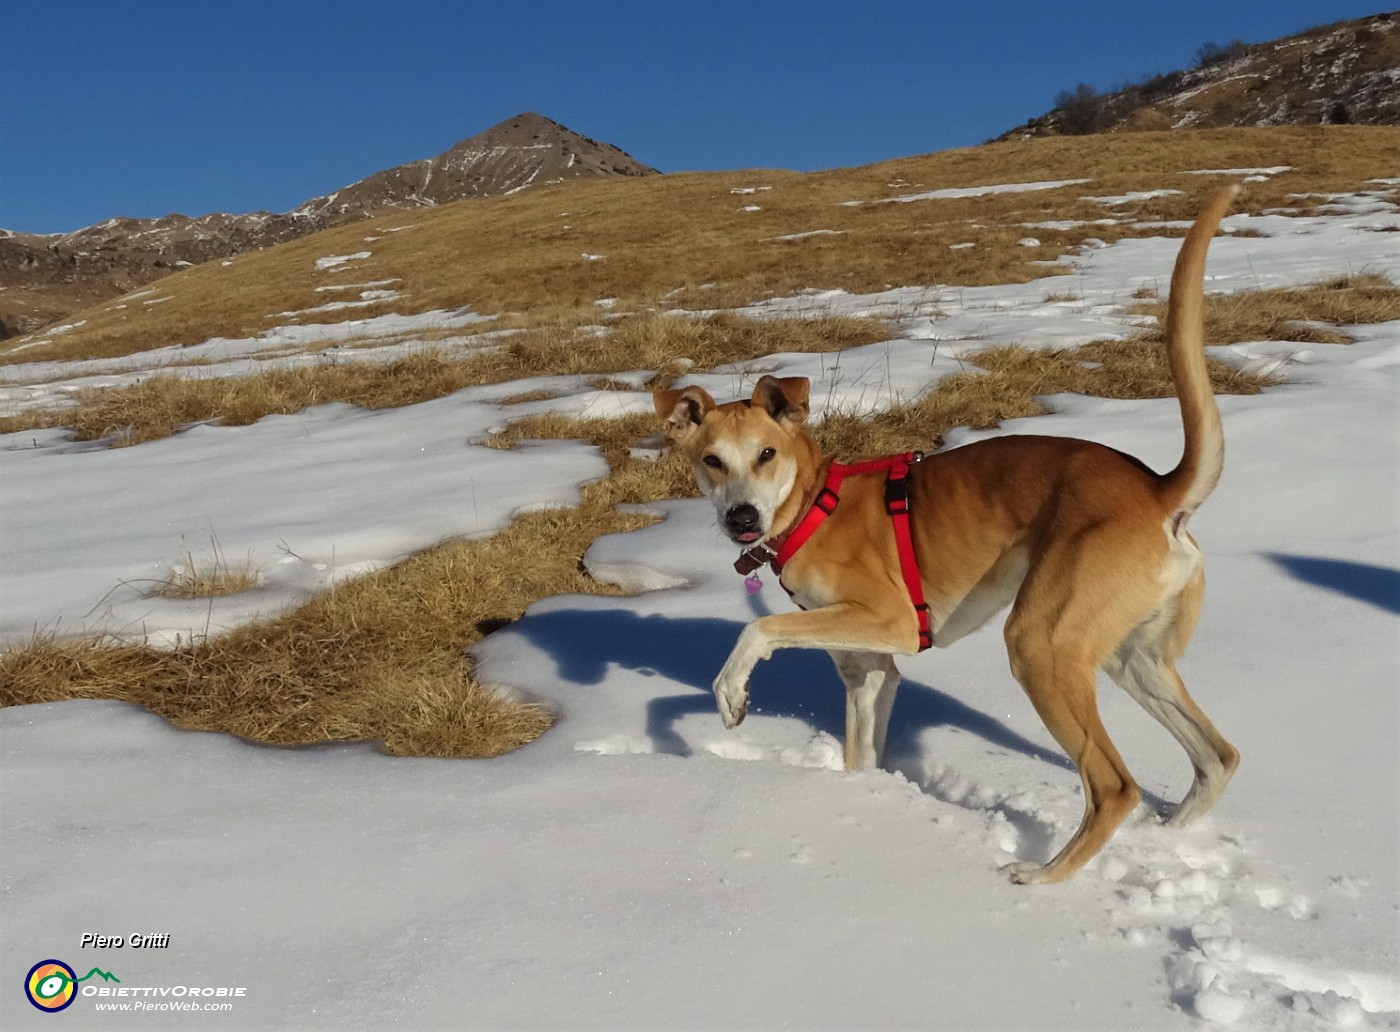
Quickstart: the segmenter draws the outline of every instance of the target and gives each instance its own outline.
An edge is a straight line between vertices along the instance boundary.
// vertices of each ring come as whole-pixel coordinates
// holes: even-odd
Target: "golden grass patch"
[[[242,378],[159,374],[131,387],[81,390],[74,408],[26,412],[0,419],[0,433],[50,426],[68,426],[80,440],[111,439],[120,446],[166,437],[191,424],[214,421],[229,425],[246,425],[268,415],[294,413],[318,404],[341,402],[376,409],[402,406],[443,396],[465,387],[508,382],[531,376],[656,370],[654,386],[664,386],[688,368],[704,369],[782,351],[828,352],[889,339],[889,328],[880,320],[841,317],[752,319],[724,313],[706,317],[648,314],[624,317],[605,326],[565,324],[526,330],[501,338],[496,345],[459,354],[430,348],[390,363],[335,362],[287,369],[267,369]],[[521,392],[506,400],[520,402],[540,397],[542,392]]]
[[[1176,395],[1161,346],[1136,337],[1125,341],[1106,341],[1058,351],[1033,350],[1015,346],[994,348],[969,357],[983,371],[955,375],[942,381],[937,389],[918,399],[866,417],[835,414],[813,427],[813,434],[828,452],[847,459],[913,450],[931,451],[942,444],[943,435],[953,427],[991,428],[1011,419],[1040,415],[1046,412],[1037,397],[1064,392],[1110,398],[1158,398]],[[1211,358],[1207,362],[1215,393],[1252,394],[1282,381],[1275,378],[1243,373]]]
[[[501,399],[499,403],[503,405],[515,405],[538,401],[549,400],[558,396],[556,392],[548,389],[538,389],[518,393]]]
[[[257,587],[259,583],[258,571],[252,564],[251,557],[247,557],[241,562],[230,562],[217,538],[211,536],[209,554],[196,556],[188,544],[183,545],[181,558],[164,578],[158,581],[150,592],[152,596],[177,599],[210,598],[232,595]]]
[[[912,450],[932,451],[941,445],[944,434],[953,427],[989,428],[1011,419],[1045,414],[1037,396],[1072,393],[1111,398],[1159,398],[1176,396],[1163,347],[1143,335],[1131,339],[1096,342],[1077,348],[1053,351],[1010,346],[993,348],[970,356],[968,361],[982,370],[949,376],[924,397],[872,414],[829,413],[809,428],[827,453],[845,460]],[[619,502],[696,495],[692,473],[677,454],[668,453],[658,460],[631,458],[632,447],[659,434],[659,423],[651,414],[585,419],[551,413],[518,419],[488,443],[507,448],[524,439],[583,439],[601,449],[613,469],[611,482]],[[1249,395],[1282,382],[1280,378],[1241,371],[1208,357],[1208,370],[1215,393]]]
[[[1182,175],[1187,169],[1295,165],[1245,195],[1247,211],[1287,204],[1290,192],[1358,190],[1368,178],[1391,174],[1397,130],[1389,127],[1294,127],[1019,141],[806,176],[787,172],[710,173],[564,186],[392,217],[416,230],[383,237],[360,267],[328,275],[314,271],[316,257],[358,251],[374,224],[346,227],[244,257],[228,267],[211,262],[160,282],[161,305],[95,306],[84,325],[44,346],[0,351],[0,363],[125,355],[169,344],[258,333],[271,312],[309,308],[329,282],[399,277],[407,295],[390,306],[405,313],[471,305],[503,317],[485,328],[523,330],[463,359],[430,350],[391,366],[347,364],[228,380],[157,377],[137,388],[84,395],[76,411],[8,419],[0,429],[73,424],[83,436],[144,440],[209,418],[235,423],[336,400],[375,407],[409,404],[475,384],[504,382],[539,372],[589,374],[657,369],[659,386],[683,372],[779,351],[839,349],[884,338],[881,324],[798,326],[721,316],[706,320],[635,314],[606,322],[612,332],[599,334],[596,299],[612,296],[620,313],[651,305],[720,308],[811,287],[867,291],[902,285],[1024,282],[1047,273],[1040,261],[1064,253],[1090,235],[1108,240],[1161,231],[1092,224],[1106,209],[1080,196],[1173,186],[1184,193],[1115,212],[1121,218],[1189,218],[1219,178]],[[490,539],[440,544],[384,571],[339,586],[281,617],[167,651],[113,640],[42,637],[0,653],[0,705],[100,697],[142,704],[183,727],[222,731],[273,743],[379,739],[394,754],[492,757],[531,740],[550,726],[551,713],[477,683],[461,652],[487,632],[519,617],[532,601],[565,592],[615,593],[580,571],[580,557],[597,535],[636,529],[648,518],[616,511],[615,504],[694,494],[692,475],[677,455],[642,461],[628,448],[657,429],[652,417],[582,421],[547,415],[518,422],[496,444],[526,435],[592,439],[610,459],[611,476],[585,490],[581,506],[527,514]],[[999,347],[971,358],[984,371],[951,377],[928,395],[875,416],[830,415],[814,430],[825,448],[845,458],[936,446],[950,426],[987,426],[1043,411],[1035,396],[1069,391],[1113,397],[1167,396],[1172,392],[1160,348],[1135,338],[1056,353]],[[1093,179],[1082,187],[946,201],[874,203],[919,190],[1070,178]],[[1311,296],[1292,321],[1358,322],[1357,305]],[[1251,393],[1272,382],[1210,363],[1216,390]],[[1082,228],[1037,231],[1041,247],[1020,247],[1021,222],[1085,219]],[[731,189],[770,184],[749,214]],[[1382,312],[1393,312],[1393,286],[1371,283]],[[780,235],[830,228],[840,232],[784,242]]]
[[[578,508],[548,510],[523,516],[498,535],[478,541],[448,543],[419,554],[387,570],[340,585],[284,616],[171,650],[101,639],[62,640],[44,636],[0,654],[0,704],[12,705],[70,698],[106,698],[138,703],[189,729],[224,731],[277,744],[378,739],[395,755],[494,756],[532,740],[552,723],[547,709],[513,699],[475,681],[461,652],[488,631],[517,618],[536,599],[565,592],[612,592],[578,571],[581,553],[598,534],[636,528],[647,519],[612,510],[608,494],[593,490]]]
[[[1303,287],[1273,289],[1207,296],[1205,308],[1206,343],[1215,345],[1264,340],[1338,344],[1350,343],[1353,338],[1334,327],[1400,320],[1400,288],[1381,275],[1365,274],[1334,278]],[[1155,302],[1135,306],[1135,311],[1163,318],[1166,303]],[[1150,336],[1160,341],[1160,330]],[[1308,325],[1321,322],[1331,326]]]
[[[86,323],[42,346],[23,347],[43,338],[34,334],[0,345],[0,363],[114,356],[219,336],[246,337],[267,329],[270,313],[305,310],[325,300],[315,288],[393,278],[403,297],[355,312],[359,316],[463,309],[506,315],[514,325],[597,318],[597,300],[614,299],[615,312],[650,307],[726,308],[807,288],[868,292],[896,285],[1021,283],[1056,271],[1040,263],[1066,253],[1091,236],[1109,240],[1164,232],[1130,225],[1131,219],[1190,219],[1224,177],[1182,174],[1191,169],[1289,165],[1291,170],[1249,187],[1237,210],[1295,206],[1292,194],[1370,189],[1366,180],[1394,173],[1395,127],[1309,126],[1135,133],[1013,141],[810,174],[768,170],[673,175],[562,184],[505,197],[478,199],[338,228],[242,257],[232,264],[208,263],[158,281],[161,304],[114,300],[73,315]],[[891,198],[940,188],[1088,178],[1089,183],[1042,191],[896,203]],[[1183,192],[1108,209],[1083,197],[1164,188]],[[1020,247],[1024,222],[1080,221],[1065,230],[1037,229],[1040,247]],[[366,250],[373,253],[349,268],[317,272],[317,258]],[[407,223],[415,228],[364,243],[380,227]],[[752,196],[731,193],[756,184],[772,188]],[[1113,226],[1092,223],[1108,214],[1127,221]],[[817,230],[834,232],[785,240],[784,236]],[[975,248],[949,250],[970,240]]]
[[[654,415],[585,420],[546,414],[517,421],[494,444],[505,447],[522,438],[577,437],[596,443],[611,463],[610,477],[585,489],[581,506],[527,514],[492,538],[439,545],[383,571],[338,586],[291,613],[172,650],[99,639],[60,640],[46,636],[0,653],[0,704],[11,705],[75,698],[117,699],[141,704],[186,728],[222,731],[273,743],[378,739],[395,754],[473,757],[495,756],[532,740],[549,727],[552,717],[545,708],[511,699],[474,679],[462,651],[485,634],[518,618],[537,599],[568,592],[617,594],[581,571],[581,556],[595,537],[645,526],[648,517],[617,511],[616,504],[694,495],[693,475],[677,453],[649,461],[631,456],[631,446],[659,430]],[[1162,348],[1137,340],[1106,342],[1057,353],[998,347],[971,358],[984,372],[951,376],[925,397],[869,417],[830,415],[813,429],[825,449],[846,457],[936,447],[946,430],[956,425],[985,426],[1042,412],[1035,395],[1071,391],[1111,397],[1165,396],[1172,393]],[[1212,360],[1210,373],[1217,390],[1251,394],[1273,380],[1239,373]]]

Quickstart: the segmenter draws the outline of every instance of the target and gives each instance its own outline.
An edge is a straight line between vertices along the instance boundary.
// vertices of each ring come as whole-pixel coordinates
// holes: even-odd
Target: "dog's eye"
[[[759,455],[757,460],[759,464],[764,464],[772,460],[776,454],[776,450],[770,447],[764,449]]]
[[[704,464],[721,472],[724,468],[723,462],[714,454],[706,454],[702,460]]]

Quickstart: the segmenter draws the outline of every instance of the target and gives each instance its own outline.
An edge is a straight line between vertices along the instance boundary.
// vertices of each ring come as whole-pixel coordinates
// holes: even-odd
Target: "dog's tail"
[[[1166,322],[1166,332],[1169,367],[1179,400],[1185,435],[1184,453],[1177,467],[1162,478],[1163,498],[1168,504],[1172,525],[1177,526],[1204,501],[1216,485],[1223,467],[1224,441],[1220,414],[1211,388],[1204,352],[1204,269],[1208,244],[1239,189],[1233,185],[1212,197],[1199,215],[1181,247],[1172,277]]]

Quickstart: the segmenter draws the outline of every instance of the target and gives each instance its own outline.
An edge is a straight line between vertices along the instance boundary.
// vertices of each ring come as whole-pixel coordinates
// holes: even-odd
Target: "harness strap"
[[[806,542],[825,519],[833,513],[839,503],[839,490],[848,468],[832,462],[825,485],[821,488],[803,517],[782,542],[771,562],[774,571],[780,575],[784,565]]]
[[[885,492],[886,510],[892,520],[901,573],[918,621],[919,651],[924,651],[933,645],[930,610],[925,600],[922,582],[912,537],[907,479],[910,467],[908,459],[904,459],[891,466],[887,475]]]
[[[797,524],[787,533],[745,551],[734,565],[739,574],[747,575],[768,564],[780,575],[783,567],[839,505],[840,487],[847,476],[878,472],[886,472],[885,507],[891,518],[902,578],[918,621],[919,652],[932,646],[931,618],[929,607],[926,603],[912,537],[907,480],[911,465],[923,457],[918,451],[852,465],[830,463],[827,479]]]

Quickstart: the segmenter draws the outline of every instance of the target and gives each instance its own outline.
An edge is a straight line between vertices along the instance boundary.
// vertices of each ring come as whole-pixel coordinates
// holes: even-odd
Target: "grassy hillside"
[[[472,306],[522,330],[490,349],[418,354],[388,365],[330,362],[296,370],[271,368],[239,377],[155,376],[138,385],[79,391],[75,408],[24,411],[0,420],[0,431],[63,424],[80,436],[136,445],[200,421],[244,422],[336,399],[375,408],[405,405],[477,383],[497,383],[545,372],[595,374],[654,369],[651,387],[670,381],[684,355],[693,370],[780,351],[831,351],[884,339],[888,329],[877,321],[845,318],[757,321],[726,313],[703,319],[668,317],[646,308],[720,308],[807,288],[881,289],[888,285],[1013,283],[1047,275],[1049,261],[1093,236],[1163,235],[1163,228],[1132,223],[1190,218],[1221,178],[1186,170],[1293,166],[1251,186],[1238,208],[1308,210],[1334,192],[1388,188],[1365,182],[1400,169],[1400,129],[1325,127],[1057,138],[982,147],[809,175],[747,171],[569,185],[358,224],[157,281],[154,293],[100,305],[69,320],[73,330],[14,341],[0,362],[127,355],[166,345],[253,334],[341,295],[315,288],[389,280],[406,295],[382,306],[326,312],[321,319]],[[121,699],[147,706],[185,727],[222,730],[272,743],[379,738],[391,753],[490,757],[528,741],[550,725],[550,713],[502,697],[477,680],[462,652],[538,599],[565,592],[614,592],[582,573],[581,556],[595,536],[642,526],[648,518],[616,506],[693,494],[692,475],[677,455],[645,462],[628,447],[657,428],[650,414],[614,419],[537,416],[515,421],[490,443],[507,448],[523,437],[582,438],[600,447],[612,471],[572,509],[526,514],[492,539],[442,542],[395,566],[341,585],[301,607],[229,633],[164,650],[138,641],[42,635],[0,651],[0,706],[80,697]],[[1172,394],[1155,326],[1135,336],[1058,352],[991,345],[925,395],[867,417],[832,413],[817,428],[823,446],[844,458],[935,446],[951,426],[983,427],[1045,411],[1037,397],[1064,391],[1122,399]],[[1269,338],[1343,344],[1350,338],[1333,326],[1400,318],[1400,289],[1379,277],[1353,275],[1302,289],[1245,292],[1211,299],[1206,316],[1210,343]],[[1047,190],[901,203],[875,203],[927,190],[1071,179],[1090,182]],[[1211,361],[1216,392],[1253,393],[1278,381]],[[1082,198],[1163,189],[1181,192],[1112,206]],[[372,251],[353,267],[318,272],[316,258]],[[607,335],[595,333],[599,298],[617,297]],[[1140,315],[1160,315],[1161,300],[1137,293]],[[1050,220],[1085,223],[1062,229],[1025,226]]]
[[[1219,178],[1186,170],[1289,166],[1293,169],[1251,185],[1238,210],[1306,207],[1319,201],[1298,195],[1363,189],[1367,179],[1394,175],[1400,164],[1400,128],[1320,126],[1151,133],[1009,142],[811,174],[757,170],[669,175],[635,180],[575,183],[506,197],[468,201],[330,230],[276,248],[187,270],[152,284],[155,293],[103,303],[66,320],[76,327],[57,336],[38,333],[6,343],[0,363],[116,356],[219,336],[250,336],[276,325],[469,306],[485,314],[514,313],[507,325],[536,325],[594,318],[598,299],[617,298],[616,312],[652,307],[721,308],[812,287],[866,291],[907,284],[974,285],[1024,281],[1047,274],[1044,264],[1093,236],[1108,240],[1164,232],[1159,228],[1133,228],[1131,220],[1189,219]],[[874,203],[933,189],[1071,179],[1090,181],[1056,189],[904,203]],[[285,316],[356,294],[315,289],[388,280],[403,297],[355,310]],[[1182,193],[1112,207],[1082,198],[1160,189]],[[314,268],[318,258],[366,251],[369,257],[326,272]],[[1129,220],[1059,229],[1024,225],[1051,220],[1097,220],[1117,217]]]

